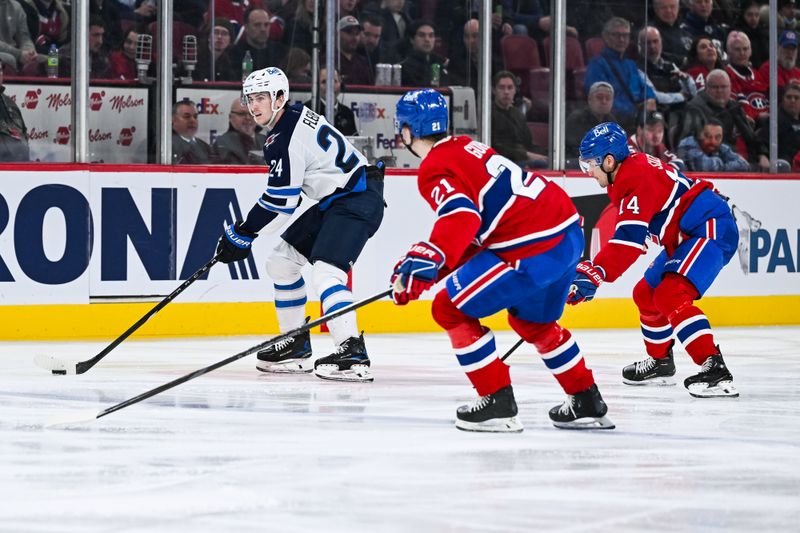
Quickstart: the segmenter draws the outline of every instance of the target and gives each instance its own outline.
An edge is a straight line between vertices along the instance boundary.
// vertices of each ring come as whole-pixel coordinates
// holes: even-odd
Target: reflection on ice
[[[562,401],[562,394],[530,347],[524,346],[509,359],[524,431],[517,435],[459,433],[453,426],[455,407],[472,399],[472,391],[449,352],[445,335],[372,335],[367,338],[376,380],[371,384],[328,382],[309,375],[269,375],[257,372],[251,357],[90,423],[66,429],[45,429],[50,418],[97,412],[260,342],[253,338],[152,341],[128,341],[83,376],[52,376],[33,365],[33,354],[44,351],[79,360],[96,353],[99,343],[0,343],[0,531],[98,532],[103,531],[532,531],[791,531],[800,520],[800,348],[797,328],[723,329],[718,334],[742,397],[735,399],[692,399],[682,387],[629,387],[621,384],[621,367],[642,357],[636,331],[575,331],[618,429],[602,432],[568,432],[552,428],[546,410]],[[689,357],[677,352],[678,381],[695,371]],[[502,352],[517,339],[500,332],[497,345]]]

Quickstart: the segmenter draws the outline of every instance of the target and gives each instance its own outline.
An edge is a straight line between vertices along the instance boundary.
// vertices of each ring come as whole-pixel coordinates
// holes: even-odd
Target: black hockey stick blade
[[[50,427],[68,427],[75,424],[90,422],[151,397],[227,365],[285,339],[292,337],[321,325],[333,319],[390,295],[393,290],[390,289],[353,303],[334,312],[320,317],[288,332],[281,334],[218,362],[190,373],[98,412],[93,416],[86,416],[85,413],[78,419],[71,420],[64,418],[47,425]]]
[[[518,347],[524,343],[524,339],[520,338],[516,343],[516,344],[509,349],[506,353],[506,354],[501,357],[501,361],[505,361]]]
[[[44,354],[37,354],[34,359],[35,365],[50,371],[55,375],[78,374],[83,374],[95,365],[169,303],[197,280],[207,273],[210,268],[218,262],[218,258],[214,257],[209,261],[171,293],[151,309],[134,324],[94,357],[85,361],[73,362],[66,361],[58,357]]]

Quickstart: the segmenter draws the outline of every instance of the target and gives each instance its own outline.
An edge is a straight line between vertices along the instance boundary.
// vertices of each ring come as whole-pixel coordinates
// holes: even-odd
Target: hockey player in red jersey
[[[392,278],[394,303],[402,305],[419,298],[422,293],[447,274],[446,287],[436,294],[432,306],[433,319],[447,331],[459,362],[480,397],[472,404],[458,408],[456,426],[467,431],[522,432],[507,365],[498,358],[493,333],[478,320],[506,309],[510,326],[525,340],[533,344],[568,396],[567,402],[550,410],[550,418],[558,428],[609,429],[615,427],[605,416],[607,409],[572,335],[558,323],[584,243],[577,212],[564,191],[541,176],[527,172],[489,147],[467,137],[447,137],[448,111],[443,96],[431,89],[406,92],[396,106],[397,129],[408,149],[423,160],[419,169],[418,188],[438,217],[428,240],[416,243],[396,265]]]
[[[647,238],[664,248],[648,268],[643,278],[634,288],[633,298],[640,312],[641,329],[648,357],[623,369],[623,382],[630,385],[655,383],[670,384],[675,373],[672,350],[674,336],[678,338],[694,362],[700,366],[699,372],[683,381],[685,386],[694,397],[738,396],[732,377],[714,340],[708,319],[693,302],[701,298],[721,270],[730,260],[737,249],[738,231],[729,206],[708,181],[690,179],[653,156],[629,152],[624,131],[617,123],[598,124],[585,135],[580,147],[580,166],[605,188],[618,214],[615,232],[608,244],[590,261],[580,262],[568,299],[570,305],[591,300],[602,282],[612,282],[629,268],[645,250]]]

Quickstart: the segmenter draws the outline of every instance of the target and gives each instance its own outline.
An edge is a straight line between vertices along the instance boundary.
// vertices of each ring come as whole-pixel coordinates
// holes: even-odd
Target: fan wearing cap
[[[466,136],[448,136],[449,111],[444,97],[432,88],[406,92],[396,105],[396,127],[404,145],[421,160],[417,182],[420,194],[437,216],[427,239],[414,244],[395,266],[391,280],[394,302],[401,306],[418,299],[439,280],[447,277],[444,287],[434,295],[431,310],[434,320],[447,332],[458,362],[479,395],[474,404],[457,408],[456,427],[468,431],[495,432],[522,432],[508,366],[498,357],[493,333],[479,321],[506,309],[510,326],[526,341],[534,345],[569,399],[563,404],[550,409],[549,416],[555,427],[575,429],[613,429],[613,424],[605,418],[607,408],[571,332],[558,325],[575,266],[585,246],[577,210],[561,187],[539,175],[526,172],[490,147]]]
[[[798,54],[798,34],[793,30],[785,30],[780,34],[777,55],[778,62],[777,75],[778,86],[782,88],[792,80],[800,82],[800,69],[796,65]],[[760,76],[765,79],[769,79],[770,61],[765,61],[759,69]]]
[[[342,82],[351,85],[374,85],[374,80],[368,59],[359,50],[361,40],[362,26],[354,16],[345,16],[339,20],[337,26],[339,37],[339,51],[340,73],[342,77]]]
[[[628,146],[634,150],[652,155],[658,158],[678,170],[685,170],[686,167],[683,161],[674,153],[667,149],[663,141],[665,132],[666,124],[663,115],[657,111],[650,111],[640,110],[636,119],[636,133],[628,137]]]
[[[243,102],[256,123],[265,129],[264,159],[269,168],[265,186],[244,221],[228,221],[217,247],[217,258],[224,263],[248,261],[251,269],[256,268],[250,253],[253,242],[260,232],[273,233],[288,225],[266,262],[266,272],[274,283],[275,305],[280,331],[286,332],[300,328],[305,323],[306,284],[301,271],[305,265],[310,264],[310,282],[319,296],[324,314],[334,312],[353,303],[353,295],[348,286],[348,273],[360,255],[367,241],[379,229],[383,216],[383,165],[372,166],[344,135],[321,116],[300,104],[290,104],[289,81],[281,69],[270,67],[250,73],[242,85]],[[368,382],[373,380],[363,335],[358,332],[355,313],[351,312],[327,322],[336,347],[335,353],[314,361],[309,333],[304,331],[257,353],[257,368],[263,372],[296,373],[314,372],[319,378],[343,381]],[[301,193],[315,204],[293,218],[301,200]]]
[[[607,190],[611,203],[618,215],[613,236],[594,258],[580,263],[567,302],[572,305],[592,300],[602,283],[615,281],[645,253],[648,240],[664,249],[650,264],[633,292],[633,299],[639,310],[641,329],[648,358],[623,368],[623,382],[630,385],[671,384],[675,371],[672,350],[676,336],[700,371],[684,381],[684,385],[694,397],[738,396],[732,376],[725,365],[705,314],[694,304],[706,291],[737,250],[738,230],[729,206],[708,181],[688,178],[652,155],[629,151],[624,130],[617,123],[605,123],[594,127],[585,135],[580,148],[580,167]]]

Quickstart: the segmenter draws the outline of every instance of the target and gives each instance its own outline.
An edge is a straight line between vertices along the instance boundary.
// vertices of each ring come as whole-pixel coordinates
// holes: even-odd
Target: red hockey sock
[[[694,300],[699,297],[698,292],[690,282],[682,276],[676,274],[668,273],[656,290],[654,296],[654,301],[659,311],[667,317],[674,330],[677,337],[695,363],[701,364],[711,355],[718,353],[708,319],[701,310],[693,304]]]
[[[639,311],[641,331],[647,354],[656,359],[666,357],[672,345],[673,329],[668,320],[656,307],[653,300],[655,291],[643,277],[633,289],[633,299]]]
[[[509,325],[525,340],[533,344],[539,352],[545,364],[552,373],[567,394],[574,394],[586,390],[594,383],[593,374],[586,366],[577,344],[572,337],[569,331],[563,328],[556,322],[552,322],[544,324],[525,321],[509,315]]]

